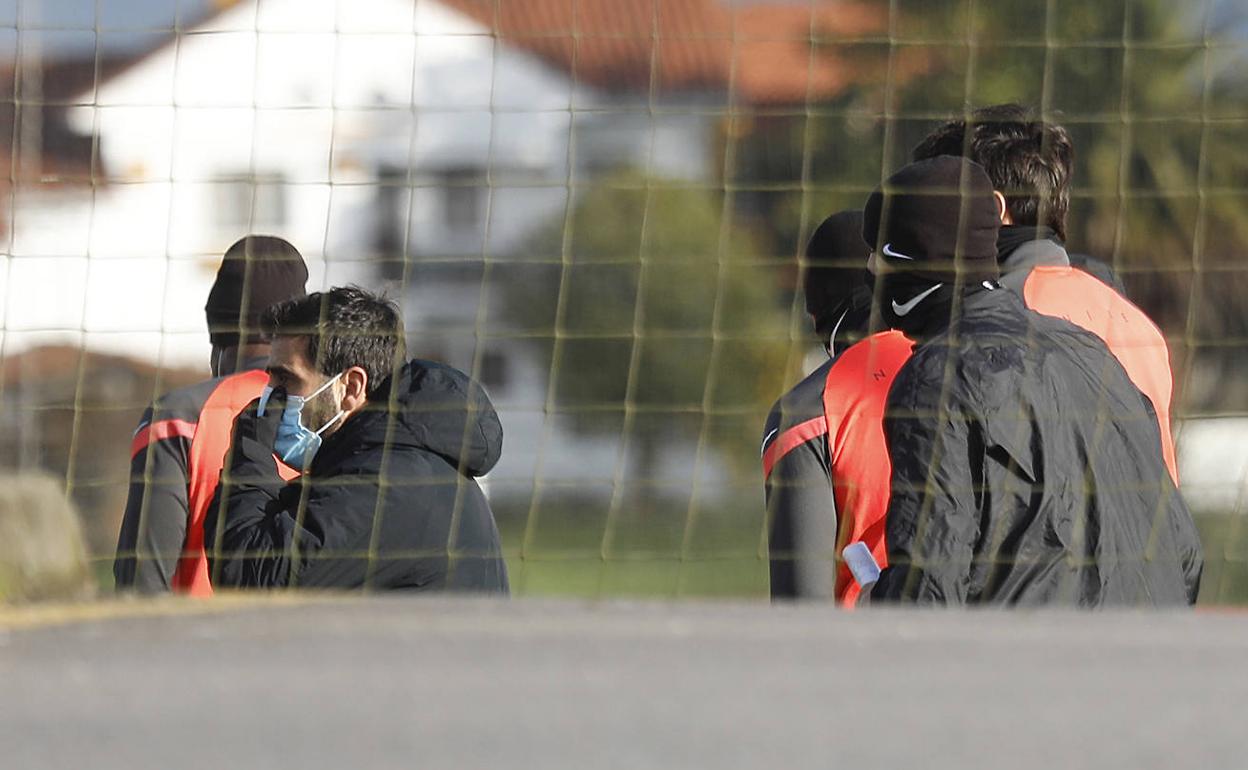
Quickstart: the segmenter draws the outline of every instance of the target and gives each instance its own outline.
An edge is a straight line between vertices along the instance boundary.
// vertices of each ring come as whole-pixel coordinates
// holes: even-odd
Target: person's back
[[[195,596],[212,595],[204,551],[203,519],[215,492],[235,417],[245,406],[259,396],[267,380],[262,359],[244,363],[244,371],[180,388],[163,395],[144,415],[131,446],[131,488],[114,567],[115,585],[120,589],[133,589],[148,593],[170,590]],[[298,474],[283,466],[279,470],[288,479]]]
[[[1170,408],[1173,390],[1173,378],[1170,366],[1168,346],[1164,335],[1142,310],[1101,281],[1076,268],[1043,266],[1031,269],[1020,292],[1027,307],[1042,314],[1066,320],[1100,338],[1124,369],[1133,383],[1148,399],[1158,422],[1159,438],[1166,467],[1175,484],[1179,483],[1177,460],[1170,422]]]
[[[984,290],[967,298],[954,338],[949,330],[920,346],[898,376],[890,400],[886,432],[894,469],[888,525],[890,563],[872,598],[947,603],[1167,606],[1194,603],[1202,564],[1197,533],[1156,449],[1159,436],[1154,416],[1117,361],[1095,336],[1062,320],[1027,311],[1012,292]],[[942,426],[950,426],[961,442],[955,451]]]
[[[1129,298],[1125,284],[1110,264],[1104,261],[1083,253],[1074,251],[1068,251],[1068,257],[1071,267],[1088,274],[1116,292],[1124,298]]]
[[[968,119],[954,119],[933,130],[911,153],[915,162],[944,155],[965,156],[984,167],[992,183],[1001,224],[996,245],[1002,285],[1020,294],[1029,308],[1045,314],[1066,319],[1102,338],[1127,371],[1135,385],[1149,398],[1157,414],[1163,451],[1170,474],[1177,485],[1178,473],[1169,418],[1173,381],[1166,338],[1145,313],[1127,299],[1124,286],[1108,264],[1085,255],[1068,252],[1064,246],[1075,152],[1071,136],[1061,125],[1044,120],[1032,111],[1015,104],[999,104],[975,110]]]
[[[775,402],[763,431],[762,462],[768,521],[770,592],[773,599],[829,599],[852,607],[861,590],[840,553],[846,544],[864,542],[879,563],[886,560],[882,520],[888,503],[889,462],[884,444],[882,421],[885,401],[893,377],[910,353],[911,342],[895,331],[868,336],[872,301],[865,268],[870,251],[862,237],[862,211],[850,210],[834,213],[818,226],[807,247],[802,282],[808,311],[816,334],[831,358]]]
[[[884,518],[889,499],[890,464],[884,441],[883,422],[886,400],[894,378],[910,354],[912,343],[897,331],[885,331],[859,341],[816,370],[784,396],[772,410],[763,447],[763,469],[770,518],[771,588],[772,598],[825,598],[829,591],[838,603],[853,607],[862,591],[839,553],[847,544],[863,542],[880,565],[888,564],[884,536]]]
[[[142,417],[131,444],[131,484],[119,534],[114,569],[115,588],[149,593],[171,591],[205,597],[212,594],[203,547],[203,520],[219,479],[235,416],[259,395],[268,378],[264,371],[269,347],[256,337],[259,315],[268,304],[303,294],[308,271],[299,252],[284,239],[253,234],[236,241],[225,253],[205,307],[211,349],[210,362],[213,379],[165,393]],[[290,468],[280,468],[285,479],[296,475]]]
[[[903,167],[868,199],[863,236],[878,245],[872,259],[886,322],[918,340],[918,347],[892,383],[884,429],[892,468],[886,530],[889,563],[870,595],[874,599],[946,604],[974,603],[1093,606],[1117,604],[1170,605],[1194,602],[1203,563],[1195,526],[1165,466],[1156,414],[1102,339],[1068,321],[1026,309],[1019,294],[1001,286],[996,244],[1000,221],[995,210],[992,183],[981,166],[959,158],[940,156]]]

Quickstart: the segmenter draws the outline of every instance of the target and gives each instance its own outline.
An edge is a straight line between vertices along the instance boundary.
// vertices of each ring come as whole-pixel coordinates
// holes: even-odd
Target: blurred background
[[[130,437],[144,408],[165,391],[209,376],[203,305],[224,248],[248,231],[284,235],[309,258],[313,289],[353,282],[390,291],[404,309],[410,352],[467,370],[488,387],[507,431],[503,459],[485,482],[506,543],[514,594],[766,596],[765,527],[758,445],[767,408],[820,359],[797,286],[799,252],[824,215],[861,202],[931,128],[969,108],[1012,100],[1037,107],[1072,131],[1078,156],[1068,245],[1113,263],[1133,299],[1157,321],[1171,342],[1183,493],[1198,516],[1207,552],[1202,604],[1248,603],[1248,312],[1239,299],[1248,292],[1248,6],[1234,0],[994,0],[7,0],[0,3],[0,471],[55,480],[38,488],[73,501],[94,578],[106,592],[128,480]]]

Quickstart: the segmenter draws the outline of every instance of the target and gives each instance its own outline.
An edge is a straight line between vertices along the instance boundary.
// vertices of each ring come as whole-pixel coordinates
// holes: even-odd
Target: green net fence
[[[801,300],[798,268],[808,236],[828,212],[860,205],[934,126],[978,106],[1016,101],[1067,127],[1077,151],[1067,244],[1110,263],[1168,340],[1175,379],[1174,416],[1184,494],[1200,523],[1207,561],[1202,603],[1248,600],[1248,531],[1243,526],[1248,472],[1248,316],[1243,309],[1248,239],[1248,11],[1239,2],[888,0],[320,0],[48,2],[0,2],[0,365],[0,463],[7,470],[58,475],[81,514],[89,552],[106,587],[130,477],[130,446],[140,414],[162,393],[209,377],[204,301],[225,247],[249,231],[282,235],[306,255],[313,289],[352,283],[389,292],[401,305],[410,353],[463,369],[488,388],[507,432],[502,460],[483,482],[503,537],[515,595],[767,596],[766,522],[758,448],[768,407],[822,359]]]

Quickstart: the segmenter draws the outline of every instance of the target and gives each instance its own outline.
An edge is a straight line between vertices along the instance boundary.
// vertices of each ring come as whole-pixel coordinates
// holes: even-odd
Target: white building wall
[[[611,165],[630,165],[664,176],[709,180],[715,171],[708,154],[713,118],[651,109],[643,98],[613,96],[579,84],[534,56],[500,43],[474,22],[430,0],[264,0],[239,4],[81,97],[91,105],[72,109],[70,122],[81,133],[97,135],[104,177],[94,189],[18,190],[11,249],[0,257],[0,287],[6,352],[45,342],[66,341],[177,366],[208,366],[203,306],[223,250],[248,231],[286,236],[307,256],[313,289],[353,282],[376,286],[381,279],[373,259],[384,200],[401,227],[398,239],[412,259],[479,262],[519,258],[536,229],[563,218],[571,191]],[[512,448],[496,474],[502,478],[611,478],[621,453],[618,439],[573,436],[556,416],[545,414],[548,366],[521,343],[507,348],[509,380],[497,393]],[[480,336],[475,326],[481,302],[494,302],[471,272],[431,273],[433,282],[399,291],[416,356],[428,342],[449,362],[471,370]],[[466,185],[476,192],[478,217],[448,216],[448,186]],[[693,449],[676,445],[662,467],[677,475],[692,473]],[[387,199],[378,180],[397,186]]]

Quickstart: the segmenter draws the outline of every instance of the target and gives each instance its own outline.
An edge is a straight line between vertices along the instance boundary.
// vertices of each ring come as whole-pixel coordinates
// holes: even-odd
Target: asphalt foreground
[[[875,611],[844,613],[818,607],[705,604],[635,604],[429,599],[276,599],[141,603],[0,611],[0,768],[20,768],[548,768],[1235,768],[1248,766],[1244,724],[1248,697],[1248,615],[1203,613],[1105,614]]]

